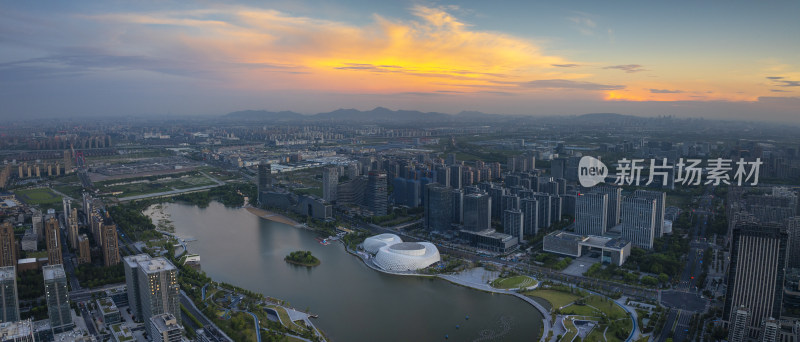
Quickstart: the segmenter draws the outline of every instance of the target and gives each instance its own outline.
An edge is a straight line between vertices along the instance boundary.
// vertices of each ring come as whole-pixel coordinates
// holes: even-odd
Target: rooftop
[[[16,279],[16,276],[15,267],[11,266],[8,266],[4,267],[0,267],[0,280],[7,280]]]
[[[59,278],[66,278],[66,275],[62,265],[49,265],[42,268],[45,281],[46,280],[53,280]]]
[[[141,261],[139,264],[142,270],[146,273],[150,273],[161,272],[171,270],[176,270],[175,266],[173,265],[163,257],[159,257],[153,259]]]

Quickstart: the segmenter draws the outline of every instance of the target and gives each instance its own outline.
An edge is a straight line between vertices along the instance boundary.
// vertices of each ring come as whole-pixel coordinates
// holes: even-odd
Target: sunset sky
[[[800,1],[651,2],[647,1],[469,1],[451,2],[342,0],[338,1],[289,1],[215,2],[202,1],[58,1],[2,1],[0,9],[0,118],[117,115],[216,115],[243,109],[292,110],[307,114],[341,108],[369,109],[378,106],[450,113],[471,110],[502,114],[567,115],[595,112],[613,112],[645,116],[666,115],[800,122]]]

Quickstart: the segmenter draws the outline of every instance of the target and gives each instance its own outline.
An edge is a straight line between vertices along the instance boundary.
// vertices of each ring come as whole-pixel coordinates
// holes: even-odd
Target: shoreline
[[[374,266],[360,254],[350,251],[347,247],[343,245],[346,252],[362,261],[368,268],[381,273],[398,276],[412,276],[428,278],[436,278],[444,280],[454,285],[468,288],[487,293],[493,293],[513,296],[533,306],[542,316],[543,330],[542,335],[539,341],[543,342],[547,340],[547,335],[552,329],[552,324],[549,319],[550,314],[543,306],[532,299],[518,292],[510,290],[494,288],[487,284],[475,284],[464,280],[450,274],[431,274],[409,273],[399,273],[386,271]],[[537,284],[534,288],[539,288]]]
[[[271,221],[285,224],[290,225],[294,227],[302,226],[302,224],[289,218],[286,216],[266,210],[250,206],[246,206],[245,209],[249,212],[261,218],[266,219]]]

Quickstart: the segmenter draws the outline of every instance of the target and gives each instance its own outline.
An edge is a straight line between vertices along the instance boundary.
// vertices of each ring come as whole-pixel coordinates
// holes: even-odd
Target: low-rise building
[[[621,266],[630,254],[631,243],[625,239],[596,236],[586,236],[569,233],[562,231],[555,231],[545,236],[543,242],[543,251],[569,256],[577,258],[591,251],[599,251],[601,262]]]
[[[119,310],[111,298],[106,297],[95,300],[101,314],[103,318],[103,322],[108,325],[117,323],[121,322],[121,316]]]
[[[518,246],[519,241],[517,237],[497,232],[491,229],[480,231],[460,230],[458,235],[459,239],[466,241],[471,246],[493,252],[505,254],[515,250]]]

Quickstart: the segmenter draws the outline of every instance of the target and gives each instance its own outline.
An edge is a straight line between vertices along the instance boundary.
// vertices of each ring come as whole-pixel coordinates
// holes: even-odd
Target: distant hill
[[[312,115],[304,115],[290,111],[274,112],[262,110],[248,110],[233,112],[225,115],[222,117],[231,119],[253,121],[320,121],[333,120],[348,121],[371,122],[437,122],[453,120],[455,116],[443,113],[402,110],[395,111],[382,107],[377,107],[368,111],[362,111],[355,109],[338,109],[330,112],[320,113]]]
[[[306,116],[295,112],[290,111],[272,112],[264,110],[246,110],[242,111],[237,111],[224,115],[225,118],[250,121],[294,121],[301,120]]]

